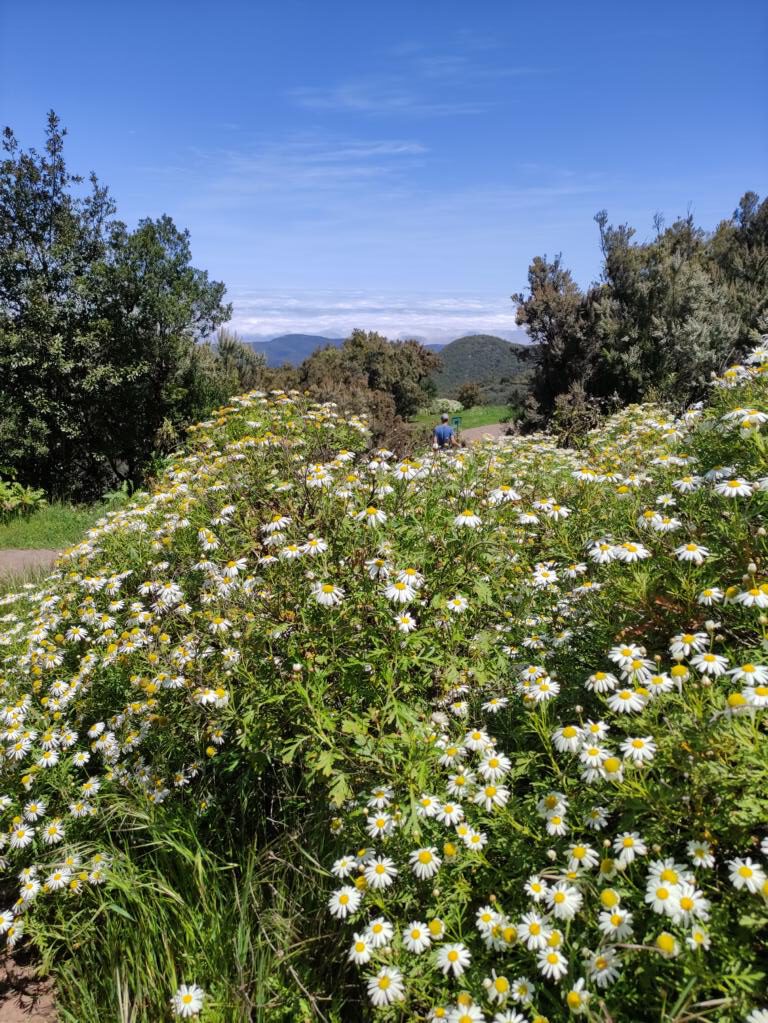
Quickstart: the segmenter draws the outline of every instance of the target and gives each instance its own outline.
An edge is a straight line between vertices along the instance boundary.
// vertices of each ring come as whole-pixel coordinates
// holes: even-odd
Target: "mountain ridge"
[[[329,346],[339,347],[345,339],[320,335],[301,333],[288,333],[266,340],[251,340],[245,339],[244,343],[248,344],[254,351],[264,353],[269,367],[278,367],[287,363],[297,366],[319,349]],[[485,338],[492,337],[501,344],[522,347],[527,346],[492,335],[473,334],[463,336],[448,342],[435,342],[425,343],[423,347],[439,356],[447,348],[459,341],[469,338]]]
[[[455,397],[460,387],[467,383],[477,383],[487,404],[507,403],[512,396],[520,396],[526,388],[530,372],[523,353],[530,353],[530,345],[507,341],[494,335],[474,334],[458,338],[443,348],[438,354],[442,364],[440,369],[432,377],[440,397]]]

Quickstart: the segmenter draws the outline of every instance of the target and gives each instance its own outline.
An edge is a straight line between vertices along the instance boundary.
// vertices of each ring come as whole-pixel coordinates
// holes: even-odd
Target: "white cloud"
[[[235,308],[231,326],[247,339],[265,339],[287,333],[307,333],[333,337],[345,337],[355,328],[374,330],[393,339],[417,337],[428,342],[445,342],[470,333],[487,333],[521,341],[525,337],[515,323],[515,307],[507,296],[469,295],[396,295],[378,293],[321,291],[302,292],[237,289],[228,296]]]
[[[290,90],[288,95],[299,105],[312,110],[363,113],[375,115],[389,114],[428,116],[456,116],[482,113],[493,104],[489,100],[441,99],[432,99],[400,83],[398,79],[380,81],[353,81],[330,87],[301,87]]]

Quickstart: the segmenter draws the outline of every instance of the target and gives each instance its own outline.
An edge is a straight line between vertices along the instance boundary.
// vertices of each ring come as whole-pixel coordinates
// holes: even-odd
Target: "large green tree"
[[[0,163],[0,463],[13,469],[21,479],[58,496],[92,497],[118,480],[137,480],[163,436],[173,435],[178,426],[224,399],[223,376],[209,373],[210,356],[197,345],[231,315],[223,301],[225,287],[192,266],[188,232],[179,230],[168,216],[142,220],[133,231],[115,217],[116,209],[107,189],[91,174],[88,184],[67,170],[63,155],[65,132],[53,111],[48,115],[45,151],[23,151],[10,128],[3,135],[4,158]]]
[[[626,224],[611,226],[604,211],[596,215],[603,261],[601,279],[583,293],[559,259],[535,258],[529,267],[527,292],[514,295],[518,323],[525,325],[534,346],[535,367],[533,390],[536,407],[529,419],[537,425],[550,414],[584,424],[593,422],[593,411],[619,403],[653,397],[681,404],[703,394],[711,374],[752,345],[768,327],[768,199],[761,203],[756,193],[746,193],[733,215],[709,235],[696,226],[690,214],[665,228],[660,217],[656,219],[656,234],[649,242],[635,242],[633,229]]]
[[[430,376],[439,365],[439,358],[415,340],[390,341],[378,333],[354,330],[340,347],[329,347],[316,352],[301,365],[299,372],[299,384],[309,388],[320,397],[325,393],[337,395],[340,388],[377,392],[387,395],[392,400],[394,413],[404,419],[413,415],[434,396],[435,390]]]

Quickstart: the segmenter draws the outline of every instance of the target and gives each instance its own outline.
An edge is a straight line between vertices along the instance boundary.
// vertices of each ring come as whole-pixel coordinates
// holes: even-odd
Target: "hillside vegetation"
[[[287,364],[298,366],[317,351],[329,346],[338,347],[343,343],[343,339],[299,333],[293,333],[279,336],[267,342],[249,342],[250,348],[264,356],[269,367],[277,367]]]
[[[521,357],[527,346],[511,343],[492,335],[470,335],[458,339],[445,346],[437,353],[442,367],[432,376],[439,395],[454,397],[463,384],[477,383],[487,404],[508,404],[513,397],[522,398],[527,388],[526,381],[530,371],[529,365]]]
[[[541,425],[553,412],[563,427],[577,432],[595,424],[600,414],[649,397],[672,402],[678,407],[702,397],[711,377],[754,344],[768,328],[768,200],[751,191],[744,194],[732,216],[708,233],[696,225],[691,214],[665,227],[661,216],[655,218],[656,235],[649,240],[635,241],[635,229],[626,224],[610,225],[605,210],[596,215],[603,263],[599,280],[582,291],[559,258],[536,257],[529,266],[527,292],[514,295],[518,323],[525,326],[535,347],[536,359],[527,417],[531,425]]]
[[[99,522],[44,584],[2,597],[4,901],[0,922],[9,949],[31,940],[57,978],[62,1021],[156,1020],[198,1014],[208,1023],[255,1020],[562,1020],[571,1015],[635,1021],[762,1021],[768,916],[768,770],[765,608],[768,604],[765,347],[719,379],[710,404],[675,419],[663,408],[631,406],[568,451],[543,434],[442,457],[394,460],[386,450],[366,451],[366,423],[293,394],[251,392],[201,424],[153,491]]]

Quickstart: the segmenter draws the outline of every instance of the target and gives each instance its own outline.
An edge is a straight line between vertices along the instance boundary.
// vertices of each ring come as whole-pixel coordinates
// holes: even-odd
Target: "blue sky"
[[[236,327],[249,336],[269,336],[291,330],[338,334],[355,326],[441,341],[474,330],[508,334],[515,329],[511,293],[524,287],[531,257],[559,252],[583,285],[600,273],[594,212],[607,207],[612,222],[629,222],[646,238],[657,210],[671,220],[691,208],[699,224],[709,228],[730,214],[745,189],[768,193],[768,5],[762,0],[536,3],[513,0],[390,0],[385,4],[331,0],[89,2],[0,0],[0,123],[12,125],[23,146],[40,145],[46,109],[54,107],[69,130],[68,157],[72,170],[95,171],[110,188],[127,223],[166,212],[191,232],[195,263],[227,283]]]

